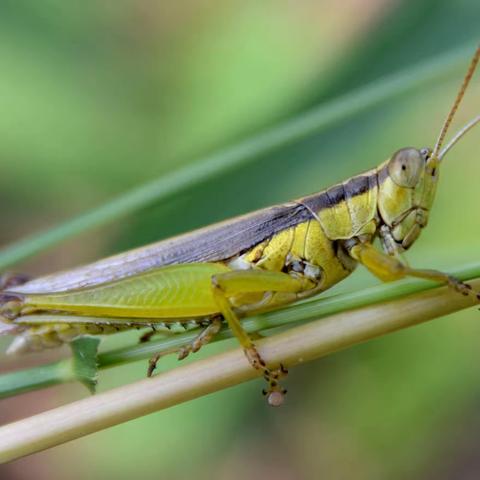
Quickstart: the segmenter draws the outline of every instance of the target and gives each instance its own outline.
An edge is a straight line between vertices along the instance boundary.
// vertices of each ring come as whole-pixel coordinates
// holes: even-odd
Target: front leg
[[[409,276],[429,280],[448,285],[449,287],[465,296],[470,295],[480,301],[480,293],[474,291],[470,285],[448,274],[436,270],[411,268],[403,263],[397,258],[388,255],[378,250],[370,244],[357,243],[350,250],[350,255],[366,267],[372,273],[380,279],[384,281],[389,281],[398,280]]]
[[[281,365],[276,369],[270,369],[258,351],[252,339],[244,329],[229,299],[237,295],[261,292],[283,292],[295,294],[314,288],[316,284],[312,281],[304,277],[293,277],[285,273],[259,270],[246,270],[242,271],[235,271],[214,275],[212,279],[212,288],[214,297],[221,313],[244,349],[247,359],[254,368],[262,371],[269,387],[264,393],[267,397],[268,403],[272,406],[282,405],[286,391],[279,384],[279,379],[287,374],[287,370]]]

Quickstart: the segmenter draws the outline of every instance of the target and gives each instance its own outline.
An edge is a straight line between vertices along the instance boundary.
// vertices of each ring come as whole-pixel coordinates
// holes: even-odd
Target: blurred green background
[[[137,185],[187,164],[200,156],[239,141],[334,97],[462,46],[476,43],[480,10],[479,1],[310,0],[224,0],[64,2],[57,0],[3,0],[0,4],[0,200],[2,219],[0,243],[4,245],[82,213]],[[424,479],[479,478],[480,458],[477,453],[480,440],[479,313],[474,309],[350,349],[290,372],[288,403],[280,409],[268,409],[260,394],[261,382],[251,382],[90,436],[0,467],[1,479],[100,478],[288,479]],[[460,69],[449,78],[397,100],[384,103],[322,133],[223,174],[113,224],[79,236],[16,267],[38,275],[68,267],[260,207],[310,193],[379,163],[399,147],[432,145],[465,71]],[[480,224],[478,212],[478,133],[471,133],[451,154],[446,162],[430,226],[407,257],[413,265],[448,268],[478,259]],[[5,423],[88,395],[80,385],[65,385],[1,401],[0,420]],[[145,361],[104,372],[100,375],[100,391],[144,377]],[[2,371],[69,355],[67,350],[19,359],[0,357]],[[479,82],[477,78],[456,120],[457,127],[478,112]],[[360,268],[340,289],[348,290],[377,282]],[[135,341],[135,334],[107,339],[104,348]],[[206,348],[203,356],[235,345],[226,342]],[[176,359],[162,359],[161,370],[175,367]]]

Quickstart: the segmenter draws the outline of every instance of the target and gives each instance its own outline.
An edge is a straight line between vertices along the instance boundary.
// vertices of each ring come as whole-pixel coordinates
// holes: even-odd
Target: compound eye
[[[388,172],[393,181],[399,186],[403,187],[412,188],[416,186],[420,178],[425,165],[424,157],[420,151],[414,148],[405,148],[396,152],[392,157],[388,165]]]

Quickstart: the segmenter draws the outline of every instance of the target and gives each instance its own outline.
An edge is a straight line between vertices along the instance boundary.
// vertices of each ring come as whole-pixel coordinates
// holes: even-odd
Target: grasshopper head
[[[448,129],[461,102],[480,59],[480,47],[478,47],[473,56],[466,74],[452,106],[445,120],[433,149],[426,148],[418,149],[410,147],[399,150],[388,160],[377,169],[377,176],[379,184],[377,203],[381,223],[380,232],[385,250],[391,254],[397,251],[408,249],[419,236],[422,228],[426,227],[428,220],[428,215],[434,200],[438,179],[439,167],[445,155],[471,128],[480,123],[480,115],[474,118],[461,129],[443,149],[441,149]]]
[[[379,185],[378,196],[378,210],[383,224],[382,233],[387,251],[394,249],[402,251],[409,248],[418,237],[422,229],[427,225],[429,211],[433,203],[438,179],[438,162],[431,157],[432,150],[428,148],[419,149],[408,147],[395,152],[390,159],[379,167],[378,174]]]

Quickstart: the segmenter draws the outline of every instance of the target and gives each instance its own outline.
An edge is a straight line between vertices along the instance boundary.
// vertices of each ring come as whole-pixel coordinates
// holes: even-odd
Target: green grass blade
[[[251,367],[240,347],[168,371],[149,379],[140,380],[0,427],[0,461],[7,462],[130,420],[209,394],[258,377],[262,372]],[[462,296],[450,289],[444,287],[416,294],[404,299],[354,310],[309,323],[263,339],[259,343],[262,353],[272,365],[282,364],[291,368],[383,335],[416,325],[475,305],[477,301],[471,296]],[[480,288],[480,278],[471,282],[474,289]]]

